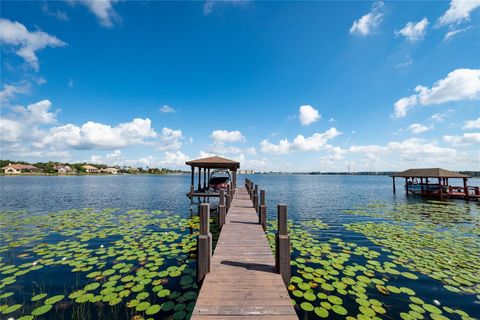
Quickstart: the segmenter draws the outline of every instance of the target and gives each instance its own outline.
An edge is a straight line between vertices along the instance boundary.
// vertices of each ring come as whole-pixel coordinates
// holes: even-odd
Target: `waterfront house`
[[[19,174],[27,172],[35,172],[39,170],[37,167],[31,165],[19,164],[13,164],[9,163],[9,165],[2,168],[5,174]]]
[[[82,168],[84,168],[87,173],[97,173],[99,172],[98,168],[95,167],[91,165],[83,165]]]
[[[58,174],[65,174],[72,173],[74,171],[70,166],[66,165],[56,165],[55,164],[54,169]]]
[[[113,167],[107,167],[109,168],[104,168],[100,169],[101,174],[102,173],[113,174],[118,174],[118,169]]]

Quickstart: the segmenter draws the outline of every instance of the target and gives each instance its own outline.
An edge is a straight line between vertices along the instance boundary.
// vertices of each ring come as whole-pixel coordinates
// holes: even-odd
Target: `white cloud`
[[[120,17],[112,6],[120,0],[78,0],[76,1],[87,7],[97,18],[99,22],[102,26],[110,28],[114,26],[114,24],[120,20]]]
[[[175,167],[185,166],[185,162],[189,160],[189,157],[183,153],[179,151],[173,152],[166,151],[165,153],[165,157],[164,158],[160,163],[165,166],[177,166]]]
[[[106,159],[110,160],[111,161],[116,161],[122,158],[123,156],[121,150],[117,149],[118,150],[115,150],[109,154],[106,155]]]
[[[384,5],[382,1],[378,1],[373,3],[371,11],[367,14],[363,16],[359,19],[354,21],[353,25],[350,29],[350,34],[366,36],[372,34],[376,32],[383,18],[383,7]]]
[[[419,85],[415,88],[416,94],[399,99],[394,105],[394,114],[396,118],[404,117],[409,109],[417,105],[421,105],[425,106],[430,105],[436,105],[450,102],[466,100],[475,100],[480,98],[480,69],[456,69],[448,74],[447,77],[438,81],[430,88]]]
[[[13,120],[0,117],[0,141],[4,142],[15,143],[13,142],[18,142],[22,134],[23,128],[20,122]]]
[[[422,124],[416,123],[412,124],[407,128],[409,129],[411,133],[416,134],[422,133],[428,131],[430,128]]]
[[[7,102],[13,98],[18,94],[25,94],[30,92],[30,87],[31,87],[29,82],[23,82],[21,83],[16,85],[10,84],[5,84],[4,83],[3,88],[0,92],[0,102],[2,105],[7,103]]]
[[[317,121],[321,118],[321,116],[318,111],[318,110],[309,105],[301,105],[299,109],[299,118],[302,125],[305,126]]]
[[[245,138],[240,131],[236,130],[235,131],[221,130],[214,130],[210,136],[214,141],[219,142],[241,142],[245,141]]]
[[[288,139],[284,139],[280,140],[278,144],[272,144],[266,139],[260,143],[262,152],[266,153],[283,154],[292,151],[318,151],[322,149],[327,143],[330,139],[343,134],[333,127],[323,133],[316,133],[311,136],[306,138],[302,135],[298,135],[292,142],[289,142]]]
[[[80,127],[72,124],[65,125],[51,128],[42,140],[34,145],[37,147],[44,147],[49,146],[58,147],[65,146],[80,149],[114,149],[137,144],[144,144],[148,138],[155,138],[157,135],[151,125],[150,119],[143,119],[137,118],[132,121],[127,123],[122,123],[113,127],[112,126],[91,121],[87,122]]]
[[[237,6],[244,5],[250,1],[248,0],[225,0],[221,1],[215,0],[206,0],[203,7],[204,15],[209,15],[213,10],[216,5],[220,4],[225,5],[225,4],[229,4]]]
[[[65,12],[58,9],[56,10],[51,10],[46,2],[45,2],[42,7],[42,10],[46,15],[54,17],[60,21],[68,21],[69,19],[66,13]]]
[[[480,0],[452,0],[450,3],[449,9],[439,18],[437,22],[440,26],[452,24],[457,24],[465,21],[469,21],[471,12],[480,7]]]
[[[32,66],[35,70],[39,70],[38,58],[36,55],[36,51],[49,47],[56,47],[67,45],[56,37],[39,30],[31,32],[22,24],[18,22],[13,22],[7,19],[0,19],[0,41],[2,42],[2,46],[9,45],[17,48],[16,54],[22,58]]]
[[[372,153],[377,154],[382,153],[388,151],[388,149],[386,147],[377,145],[354,145],[349,148],[348,151],[354,153]]]
[[[457,35],[463,32],[465,32],[472,28],[471,26],[468,27],[459,29],[455,29],[448,32],[446,34],[444,38],[445,41],[447,41],[451,39]]]
[[[37,125],[38,124],[43,125],[56,123],[56,117],[60,110],[60,108],[53,112],[50,112],[50,108],[53,104],[48,100],[43,100],[36,103],[28,105],[27,107],[19,106],[13,109],[21,118],[24,123],[33,124]]]
[[[182,138],[183,140],[183,135],[181,130],[175,130],[166,127],[162,129],[162,132],[160,136],[160,142],[159,149],[162,150],[175,150],[180,149],[182,145],[181,140]]]
[[[176,112],[175,109],[168,105],[163,105],[159,110],[160,112],[165,113],[174,113]]]
[[[412,138],[399,142],[391,142],[387,144],[388,151],[393,152],[399,152],[403,160],[412,161],[418,161],[422,158],[441,157],[451,157],[453,158],[456,154],[456,150],[451,148],[439,147],[436,143],[427,141],[423,139],[416,138]]]
[[[462,135],[445,135],[443,138],[444,141],[448,143],[455,144],[480,144],[480,132],[475,132],[477,133],[465,133]]]
[[[474,120],[470,120],[465,122],[465,125],[463,127],[464,130],[475,129],[480,129],[480,116],[478,119]]]
[[[429,23],[428,19],[425,16],[421,21],[414,23],[416,22],[409,22],[400,30],[395,32],[396,35],[405,37],[408,41],[412,42],[412,43],[420,40],[425,36],[426,30]]]

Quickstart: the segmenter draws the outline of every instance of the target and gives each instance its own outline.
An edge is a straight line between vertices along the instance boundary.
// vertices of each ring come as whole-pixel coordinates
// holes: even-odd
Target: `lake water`
[[[55,319],[60,318],[92,319],[111,318],[188,318],[198,290],[193,280],[195,273],[195,236],[196,226],[186,194],[189,188],[190,176],[147,176],[66,176],[52,177],[34,176],[0,177],[1,242],[0,279],[0,319],[14,317]],[[248,177],[265,190],[269,221],[275,221],[277,203],[287,203],[292,235],[292,283],[290,292],[300,318],[304,319],[356,317],[360,319],[380,318],[389,319],[475,319],[480,317],[480,218],[478,202],[453,201],[433,202],[416,197],[406,197],[398,180],[396,196],[392,192],[391,178],[380,176],[240,175],[239,185]],[[479,179],[471,179],[471,185],[480,185]],[[275,230],[269,230],[270,240]]]

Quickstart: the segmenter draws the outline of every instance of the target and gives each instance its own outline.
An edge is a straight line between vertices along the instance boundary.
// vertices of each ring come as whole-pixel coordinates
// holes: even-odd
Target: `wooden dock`
[[[206,275],[197,300],[191,319],[298,319],[281,275],[275,272],[275,260],[249,195],[245,188],[238,188],[236,195],[230,205],[225,223],[222,229],[212,258],[211,271]]]

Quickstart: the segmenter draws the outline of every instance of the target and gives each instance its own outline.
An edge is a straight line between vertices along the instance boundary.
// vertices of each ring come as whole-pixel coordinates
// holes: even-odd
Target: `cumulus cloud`
[[[455,144],[480,144],[480,132],[477,132],[473,133],[465,133],[462,135],[445,135],[443,138],[444,141],[448,143]]]
[[[341,132],[333,127],[328,130],[322,133],[316,133],[311,136],[306,138],[302,135],[298,135],[292,142],[289,142],[288,139],[284,139],[280,140],[278,144],[274,144],[270,143],[267,139],[263,140],[260,144],[262,152],[266,153],[283,154],[292,151],[319,151],[326,145],[329,140],[342,134]]]
[[[422,133],[428,131],[430,128],[422,124],[416,123],[412,124],[407,128],[409,129],[411,133],[416,134]]]
[[[237,130],[233,131],[223,130],[214,130],[211,135],[210,137],[216,142],[241,142],[245,141],[245,138],[241,132]]]
[[[162,113],[174,113],[176,112],[175,109],[168,105],[164,105],[158,110]]]
[[[160,142],[159,149],[162,150],[175,150],[180,149],[182,145],[181,140],[184,138],[181,130],[175,130],[166,127],[162,129],[162,132],[160,136]]]
[[[173,152],[166,151],[165,154],[164,158],[160,163],[165,166],[174,166],[178,167],[181,166],[185,166],[185,162],[189,160],[189,157],[183,153],[179,151]]]
[[[99,23],[103,26],[109,28],[113,27],[120,19],[120,17],[114,8],[114,4],[120,0],[77,0],[75,1],[87,7],[97,18]]]
[[[68,16],[65,12],[58,9],[56,10],[51,10],[46,1],[42,6],[42,9],[43,13],[49,16],[51,16],[59,20],[60,21],[67,21],[69,20]]]
[[[474,120],[470,120],[466,121],[464,126],[463,127],[464,130],[475,129],[480,129],[480,116],[478,119]]]
[[[480,0],[451,0],[450,5],[447,11],[439,18],[437,22],[439,26],[442,26],[452,24],[457,24],[462,22],[469,21],[471,12],[480,7]]]
[[[359,19],[354,21],[352,26],[350,29],[350,34],[365,36],[372,34],[376,32],[383,18],[383,10],[384,4],[382,1],[378,1],[373,4],[370,12]]]
[[[81,149],[114,149],[136,144],[144,144],[146,139],[156,137],[157,135],[151,125],[150,119],[143,119],[137,118],[130,122],[122,123],[113,127],[105,124],[89,121],[81,126],[77,126],[73,124],[69,124],[51,128],[42,140],[36,144],[37,147],[52,146],[59,146],[63,145],[74,148]]]
[[[38,58],[36,54],[36,51],[49,47],[61,47],[67,44],[56,37],[39,30],[30,32],[23,24],[6,19],[0,19],[0,41],[2,42],[2,46],[11,46],[17,49],[16,54],[22,58],[36,70],[40,69],[39,68]]]
[[[480,69],[456,69],[448,74],[447,77],[438,81],[430,88],[419,85],[415,88],[416,94],[399,99],[394,105],[394,116],[398,118],[406,116],[408,110],[415,106],[420,105],[424,106],[431,105],[436,105],[450,102],[468,100],[476,100],[480,98]]]
[[[303,126],[306,126],[314,122],[318,121],[321,117],[317,109],[314,108],[310,105],[301,105],[299,109],[299,117],[300,121]]]
[[[418,41],[422,39],[425,35],[427,27],[429,23],[428,19],[425,16],[421,21],[417,22],[409,22],[400,30],[395,32],[396,35],[405,37],[407,40],[413,43]]]

